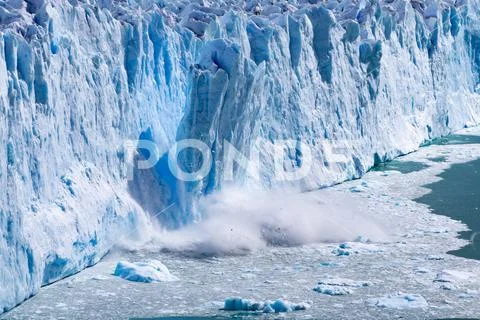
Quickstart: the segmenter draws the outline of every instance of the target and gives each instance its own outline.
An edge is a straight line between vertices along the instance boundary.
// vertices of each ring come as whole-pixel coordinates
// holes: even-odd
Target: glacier
[[[262,151],[261,180],[253,179],[240,168],[234,168],[234,184],[243,187],[276,188],[282,185],[275,177],[272,146],[276,140],[287,139],[303,142],[312,147],[314,160],[311,174],[294,185],[301,190],[311,190],[362,176],[375,164],[418,149],[422,142],[480,122],[480,2],[476,0],[332,0],[248,1],[88,0],[1,0],[0,7],[0,185],[4,191],[0,195],[0,311],[7,311],[38,292],[39,288],[97,263],[120,238],[142,236],[142,230],[156,214],[163,228],[177,228],[200,221],[204,215],[197,207],[197,199],[225,187],[228,173],[224,169],[224,140],[246,155]],[[211,148],[214,166],[207,177],[197,182],[180,182],[168,171],[168,151],[176,142],[191,137],[202,141]],[[129,158],[125,140],[150,140],[160,147],[161,160],[150,170],[134,170],[132,180],[127,179]],[[332,162],[326,157],[325,140],[346,157],[345,162]],[[180,157],[185,166],[197,167],[203,159],[190,150]],[[302,165],[302,152],[289,155],[284,165],[294,168]],[[260,147],[253,143],[259,137],[266,143]],[[147,156],[138,150],[136,160]]]

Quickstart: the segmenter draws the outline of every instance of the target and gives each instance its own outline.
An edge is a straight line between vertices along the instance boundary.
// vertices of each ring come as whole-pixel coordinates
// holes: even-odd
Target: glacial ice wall
[[[435,0],[289,1],[158,1],[2,0],[0,6],[0,185],[0,310],[7,310],[36,293],[40,287],[74,273],[97,262],[120,237],[134,236],[150,216],[162,212],[160,219],[164,226],[175,228],[201,219],[203,214],[195,209],[195,199],[221,188],[227,179],[224,164],[225,139],[246,156],[262,150],[261,180],[254,180],[239,168],[235,168],[234,181],[239,186],[277,187],[272,160],[274,140],[281,139],[300,141],[312,147],[314,161],[311,173],[295,185],[305,191],[361,176],[374,164],[414,150],[425,140],[480,122],[480,3],[476,0],[439,1]],[[167,152],[176,141],[188,138],[200,139],[212,149],[214,167],[206,178],[199,182],[180,182],[168,170]],[[138,138],[151,140],[158,144],[162,158],[152,170],[135,171],[133,181],[126,181],[128,157],[124,142]],[[343,162],[329,162],[323,141],[338,149],[345,158]],[[198,166],[202,160],[196,152],[187,152],[180,157],[184,165]],[[286,160],[284,166],[294,168],[302,164],[302,153],[293,153]],[[265,142],[261,147],[253,143],[259,137]]]

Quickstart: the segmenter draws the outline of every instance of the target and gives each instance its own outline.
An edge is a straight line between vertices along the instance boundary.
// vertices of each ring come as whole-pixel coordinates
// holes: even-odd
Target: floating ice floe
[[[347,243],[342,243],[336,248],[331,251],[337,256],[349,256],[353,254],[360,254],[358,253],[367,254],[372,254],[377,253],[383,251],[382,249],[375,245],[373,245],[369,239],[362,236],[359,236],[356,240],[354,249],[351,244]]]
[[[409,294],[397,293],[378,298],[375,298],[367,300],[368,305],[382,308],[401,309],[424,309],[428,308],[428,304],[426,300],[421,295],[415,294]]]
[[[350,249],[352,249],[352,247],[347,243],[343,243],[339,245],[338,248],[336,248],[331,252],[337,256],[348,256],[351,254]]]
[[[468,280],[473,276],[471,273],[462,271],[454,270],[444,270],[437,274],[437,275],[434,281],[435,282],[449,283],[460,282]]]
[[[372,283],[365,281],[356,281],[348,279],[334,278],[336,279],[325,279],[318,282],[318,286],[316,286],[313,290],[319,293],[334,296],[346,295],[350,294],[354,292],[353,288],[358,288],[370,286]]]
[[[160,262],[156,260],[149,260],[144,262],[132,263],[124,261],[118,262],[115,270],[114,275],[129,281],[150,283],[155,282],[162,282],[175,281],[179,279],[171,274],[165,265]]]
[[[337,256],[350,256],[351,252],[349,250],[340,248],[337,248],[332,251],[332,253],[333,253]]]
[[[348,295],[353,293],[353,289],[346,287],[327,285],[321,284],[316,287],[313,290],[319,293],[328,295],[333,296],[337,296]]]
[[[297,311],[305,310],[311,307],[310,305],[304,302],[300,303],[292,303],[288,301],[282,299],[278,299],[274,301],[261,302],[248,299],[244,299],[239,297],[232,297],[225,299],[224,306],[223,310],[228,311],[250,311],[254,312],[275,313],[281,313]]]
[[[451,283],[444,283],[440,286],[440,290],[441,289],[449,291],[456,290],[457,288],[456,286]]]
[[[480,293],[478,290],[471,290],[469,289],[459,295],[458,298],[463,299],[470,299],[477,298]]]
[[[427,274],[431,271],[430,270],[422,267],[417,267],[419,268],[415,268],[414,271],[417,274]]]

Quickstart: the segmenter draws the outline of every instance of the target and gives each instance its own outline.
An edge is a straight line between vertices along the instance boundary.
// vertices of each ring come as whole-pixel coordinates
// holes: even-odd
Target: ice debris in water
[[[320,262],[320,266],[323,267],[337,267],[340,265],[338,264],[333,262],[327,261],[322,261],[324,262]]]
[[[118,262],[115,270],[114,275],[129,281],[149,283],[156,282],[160,282],[175,281],[179,279],[171,274],[165,265],[160,262],[156,260],[149,260],[144,262],[132,263],[126,261],[122,261]]]
[[[316,287],[313,290],[319,293],[328,295],[333,296],[337,296],[348,295],[353,293],[353,289],[346,287],[334,286],[321,284]]]
[[[473,276],[471,273],[461,271],[453,270],[443,270],[442,272],[438,273],[434,281],[435,282],[449,283],[460,282],[468,280]]]
[[[274,301],[261,302],[248,299],[244,299],[239,297],[230,297],[225,299],[224,306],[223,310],[228,311],[252,311],[256,312],[260,311],[266,313],[280,313],[296,311],[305,310],[311,307],[310,305],[304,302],[300,303],[292,303],[288,301],[282,299],[278,299]]]
[[[397,293],[378,298],[369,299],[367,303],[370,306],[374,306],[382,308],[401,309],[424,309],[428,308],[428,304],[426,300],[421,295],[415,294],[409,294]]]
[[[334,278],[330,279],[324,279],[318,282],[318,286],[313,289],[316,292],[328,295],[335,296],[347,295],[353,293],[353,289],[356,288],[367,287],[372,285],[372,283],[365,281],[356,281],[348,279]]]
[[[343,243],[339,245],[338,248],[336,248],[331,252],[337,256],[348,256],[351,254],[350,249],[352,249],[352,247],[347,243]]]

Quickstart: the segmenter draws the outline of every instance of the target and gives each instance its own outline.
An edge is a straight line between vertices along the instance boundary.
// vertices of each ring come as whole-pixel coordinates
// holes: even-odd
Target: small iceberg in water
[[[155,260],[149,260],[144,262],[132,263],[125,261],[121,261],[117,263],[115,270],[113,274],[114,275],[129,281],[149,283],[156,282],[162,282],[175,281],[179,279],[173,275],[169,272],[168,268],[159,261]]]
[[[254,312],[275,313],[281,313],[304,310],[310,308],[310,305],[306,303],[292,303],[288,301],[282,299],[278,299],[274,301],[270,301],[262,302],[245,299],[237,297],[230,297],[225,300],[223,311],[250,311]]]

